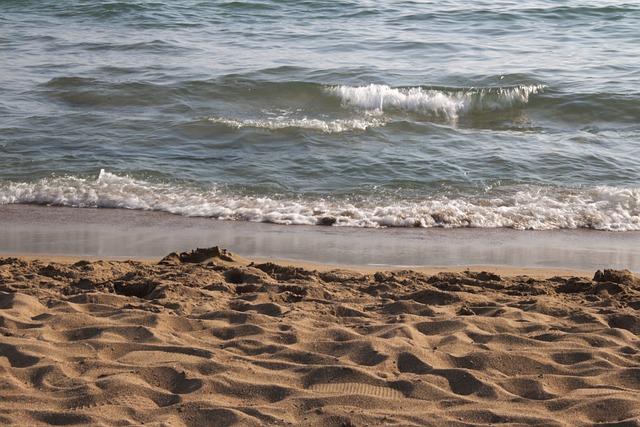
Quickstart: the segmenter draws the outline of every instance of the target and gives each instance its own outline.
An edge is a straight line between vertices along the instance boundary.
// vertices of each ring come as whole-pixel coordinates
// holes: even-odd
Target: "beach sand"
[[[587,276],[543,270],[532,271],[449,267],[443,274],[430,269],[348,269],[299,263],[252,261],[218,248],[173,254],[159,260],[48,258],[42,256],[0,257],[0,425],[72,425],[241,426],[264,425],[327,426],[469,426],[473,425],[640,426],[640,283],[632,273],[622,270],[593,271]]]

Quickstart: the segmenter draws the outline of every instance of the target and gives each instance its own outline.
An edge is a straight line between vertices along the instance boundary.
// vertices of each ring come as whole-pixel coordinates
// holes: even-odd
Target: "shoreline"
[[[249,258],[282,263],[303,263],[353,269],[441,269],[487,268],[593,272],[602,268],[625,269],[640,273],[640,232],[612,232],[588,230],[549,230],[533,231],[506,229],[408,229],[402,228],[368,229],[313,226],[292,226],[180,216],[157,212],[105,209],[51,207],[28,205],[0,205],[0,254],[19,256],[69,256],[78,258],[159,259],[170,253],[217,246]]]

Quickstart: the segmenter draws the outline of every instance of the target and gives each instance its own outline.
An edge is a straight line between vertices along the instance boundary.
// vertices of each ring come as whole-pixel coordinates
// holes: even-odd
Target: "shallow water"
[[[291,224],[327,224],[366,227],[503,227],[529,229],[590,228],[606,230],[640,230],[640,65],[638,61],[640,6],[621,2],[548,1],[506,2],[395,2],[335,1],[173,2],[7,1],[0,3],[0,75],[0,203],[27,203],[154,210],[194,216]]]

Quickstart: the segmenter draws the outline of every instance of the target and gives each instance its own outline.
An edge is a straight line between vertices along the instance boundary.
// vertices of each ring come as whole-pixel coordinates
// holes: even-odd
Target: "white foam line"
[[[49,178],[29,183],[0,182],[0,204],[29,203],[78,207],[99,207],[159,211],[182,215],[294,225],[310,225],[319,224],[368,228],[389,227],[506,228],[539,230],[585,228],[626,231],[640,230],[640,188],[629,189],[603,186],[574,190],[550,187],[523,186],[518,189],[511,189],[507,196],[477,199],[472,197],[452,199],[436,195],[421,201],[365,199],[353,202],[337,199],[312,199],[242,196],[212,187],[205,191],[170,183],[154,183],[109,173],[103,170],[97,179],[74,177]]]
[[[220,117],[212,117],[207,119],[212,123],[221,124],[231,127],[238,128],[249,127],[273,130],[292,128],[308,129],[328,133],[338,133],[348,131],[362,131],[372,127],[377,127],[384,126],[384,121],[377,119],[342,119],[328,120],[304,118],[298,119],[283,117],[263,119],[235,119]]]

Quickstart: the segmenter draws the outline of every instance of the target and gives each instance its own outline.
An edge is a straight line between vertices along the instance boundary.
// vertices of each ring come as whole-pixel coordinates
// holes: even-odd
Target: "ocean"
[[[0,5],[0,204],[26,204],[156,211],[222,220],[353,227],[416,227],[471,228],[640,230],[640,3],[613,1],[369,1],[365,0],[147,1],[4,1]]]

